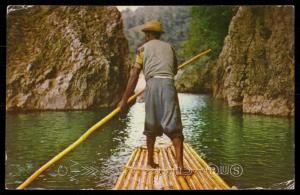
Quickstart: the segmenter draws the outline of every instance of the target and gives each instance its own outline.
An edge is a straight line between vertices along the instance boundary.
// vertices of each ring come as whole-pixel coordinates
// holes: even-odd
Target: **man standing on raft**
[[[145,110],[146,114],[145,121],[145,125],[143,134],[146,135],[147,148],[148,152],[148,165],[154,168],[158,168],[158,164],[155,163],[153,158],[156,136],[161,136],[165,134],[171,139],[175,149],[177,166],[177,175],[190,175],[191,171],[183,167],[183,143],[184,137],[182,133],[182,126],[180,110],[177,93],[174,83],[174,77],[177,73],[177,60],[175,51],[169,43],[159,40],[162,33],[164,33],[160,22],[156,21],[150,21],[143,25],[142,30],[145,34],[145,43],[137,49],[136,58],[130,73],[130,77],[126,89],[118,106],[123,112],[127,104],[128,99],[133,92],[138,81],[140,71],[143,69],[146,81],[145,98]]]

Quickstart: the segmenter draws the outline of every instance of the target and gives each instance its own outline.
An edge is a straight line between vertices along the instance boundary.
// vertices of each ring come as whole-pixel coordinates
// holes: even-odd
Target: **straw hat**
[[[138,29],[144,32],[151,31],[159,32],[164,33],[164,31],[160,22],[158,21],[156,21],[152,20],[154,21],[149,21],[144,24],[137,27],[137,29]]]

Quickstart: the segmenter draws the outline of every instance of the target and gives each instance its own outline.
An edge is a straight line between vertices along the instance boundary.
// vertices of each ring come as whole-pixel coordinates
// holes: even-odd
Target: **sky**
[[[122,11],[128,8],[132,10],[133,11],[137,9],[139,7],[144,7],[142,6],[118,6],[116,7],[120,10],[118,11]]]

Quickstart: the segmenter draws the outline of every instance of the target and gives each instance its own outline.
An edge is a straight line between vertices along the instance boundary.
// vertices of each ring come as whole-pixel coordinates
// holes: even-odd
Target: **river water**
[[[214,99],[206,95],[179,94],[179,98],[184,129],[185,140],[201,155],[203,159],[218,171],[220,176],[229,184],[242,189],[249,188],[286,188],[286,184],[294,183],[294,119],[290,118],[243,114],[228,107],[223,101]],[[92,134],[87,140],[35,180],[28,188],[33,189],[108,189],[112,188],[134,148],[145,143],[145,138],[142,133],[144,122],[144,103],[135,103],[126,114],[115,118]],[[32,173],[43,164],[74,141],[90,127],[111,111],[113,109],[103,109],[94,111],[42,112],[20,113],[6,113],[6,150],[5,181],[7,189],[14,189]],[[164,135],[157,141],[170,141]]]

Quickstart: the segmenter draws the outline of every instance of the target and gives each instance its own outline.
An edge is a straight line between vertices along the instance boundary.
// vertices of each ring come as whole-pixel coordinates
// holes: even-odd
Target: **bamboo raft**
[[[212,170],[209,166],[188,144],[184,143],[184,166],[193,171],[193,174],[189,176],[177,176],[175,173],[176,167],[174,146],[165,144],[155,148],[154,155],[154,159],[159,165],[159,169],[151,169],[147,168],[147,150],[145,146],[138,147],[134,150],[117,181],[114,188],[116,190],[120,189],[123,190],[162,190],[208,190],[215,189],[219,190],[232,189],[220,177],[217,173]]]

